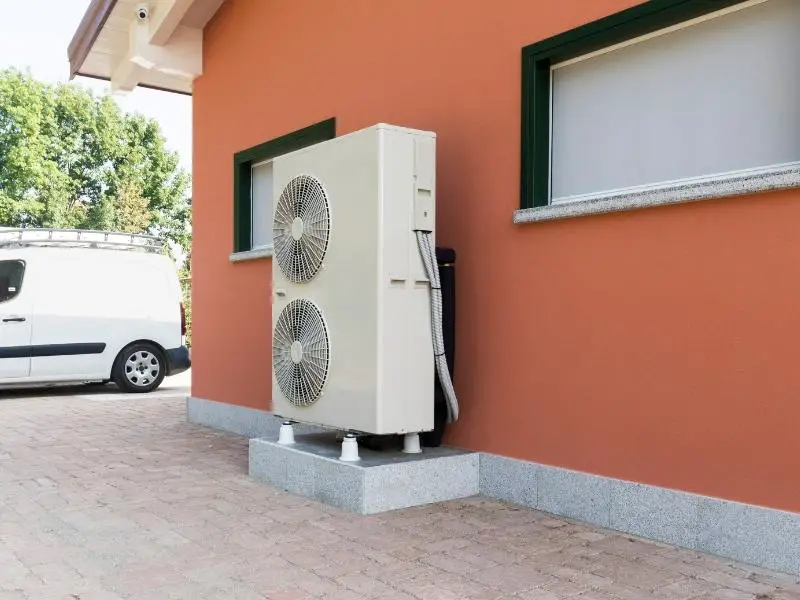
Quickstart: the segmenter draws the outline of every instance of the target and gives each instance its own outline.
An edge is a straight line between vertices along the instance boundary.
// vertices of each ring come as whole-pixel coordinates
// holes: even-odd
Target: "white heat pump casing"
[[[273,329],[283,308],[292,300],[304,298],[315,303],[325,318],[330,339],[330,362],[327,380],[319,399],[307,406],[296,406],[283,395],[273,372],[273,411],[282,418],[344,430],[381,434],[427,431],[434,427],[434,383],[435,379],[431,327],[430,286],[419,251],[414,228],[423,225],[433,231],[435,223],[435,133],[380,124],[273,159],[273,189],[276,206],[283,188],[297,175],[312,175],[324,185],[330,203],[330,238],[322,267],[311,281],[296,284],[285,278],[275,258],[273,262]]]

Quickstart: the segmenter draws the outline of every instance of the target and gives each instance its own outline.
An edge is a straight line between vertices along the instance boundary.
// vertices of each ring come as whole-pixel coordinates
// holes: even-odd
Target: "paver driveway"
[[[62,600],[175,599],[353,598],[408,599],[502,598],[659,599],[784,600],[800,597],[800,583],[786,577],[560,520],[544,514],[477,498],[368,517],[350,515],[247,480],[247,440],[185,423],[184,402],[179,398],[60,397],[54,398],[16,398],[0,400],[0,599]]]

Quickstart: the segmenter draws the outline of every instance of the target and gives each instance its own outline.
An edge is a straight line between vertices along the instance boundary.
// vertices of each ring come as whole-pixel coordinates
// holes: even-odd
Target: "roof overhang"
[[[139,86],[191,95],[193,79],[202,74],[202,30],[225,0],[92,0],[69,45],[70,80],[78,75],[110,81],[112,91],[130,91]],[[141,8],[147,16],[141,19]]]

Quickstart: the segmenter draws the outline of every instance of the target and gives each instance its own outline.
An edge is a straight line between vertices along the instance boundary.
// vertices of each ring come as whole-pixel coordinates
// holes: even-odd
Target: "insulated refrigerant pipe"
[[[446,399],[447,409],[447,423],[457,421],[459,416],[459,406],[447,362],[442,327],[442,296],[441,285],[435,252],[431,239],[431,231],[415,230],[419,249],[426,273],[430,281],[431,297],[431,323],[435,364],[441,386]]]

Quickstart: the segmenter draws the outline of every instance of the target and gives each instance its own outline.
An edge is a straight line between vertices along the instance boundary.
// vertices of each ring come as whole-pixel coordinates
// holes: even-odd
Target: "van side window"
[[[10,300],[17,296],[20,292],[23,280],[25,267],[25,263],[20,260],[8,260],[6,261],[0,261],[0,302],[5,302]]]

